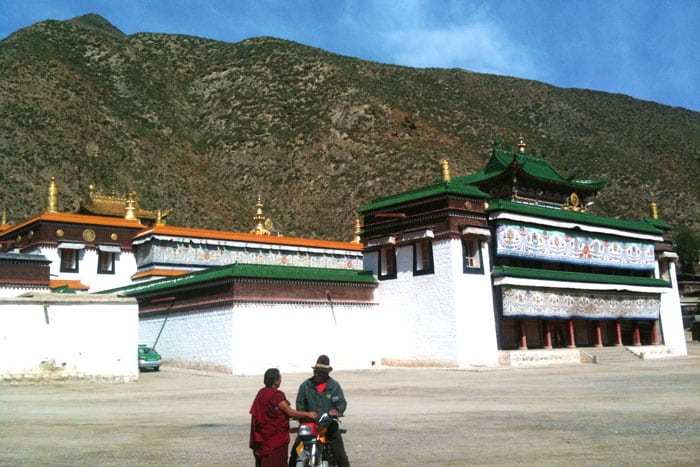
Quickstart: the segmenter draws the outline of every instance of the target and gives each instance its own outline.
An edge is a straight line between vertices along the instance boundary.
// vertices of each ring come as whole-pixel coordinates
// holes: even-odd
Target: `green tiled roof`
[[[460,183],[448,182],[441,182],[443,183],[433,185],[410,191],[373,200],[368,204],[359,208],[359,211],[363,213],[427,198],[443,194],[451,194],[481,198],[487,198],[490,196],[483,192],[476,187]]]
[[[509,169],[514,161],[516,162],[523,171],[533,177],[549,182],[570,187],[573,189],[579,189],[596,191],[602,188],[607,182],[607,180],[601,180],[595,181],[571,179],[562,176],[545,160],[524,153],[514,152],[500,148],[494,148],[492,152],[491,158],[482,172],[461,177],[455,178],[454,181],[459,183],[474,184],[499,176],[505,171]]]
[[[328,268],[320,268],[237,263],[203,270],[175,277],[156,280],[140,284],[136,284],[116,289],[107,290],[99,293],[116,293],[121,295],[132,296],[147,293],[156,292],[176,287],[188,286],[216,280],[245,278],[310,281],[335,282],[369,284],[375,284],[376,280],[370,271],[364,271]]]
[[[567,271],[560,271],[504,266],[499,266],[492,269],[492,275],[496,277],[502,276],[533,279],[574,282],[614,284],[629,285],[651,287],[671,287],[671,283],[662,279],[629,276],[586,273]]]
[[[490,203],[487,212],[505,211],[520,214],[551,219],[625,230],[655,235],[663,235],[662,231],[647,221],[634,221],[617,219],[597,216],[583,212],[543,207],[505,200],[497,200]]]

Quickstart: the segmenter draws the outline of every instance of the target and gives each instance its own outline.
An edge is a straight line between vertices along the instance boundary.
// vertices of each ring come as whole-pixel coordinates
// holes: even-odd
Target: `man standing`
[[[328,355],[320,355],[317,360],[316,365],[312,367],[313,371],[313,376],[305,381],[300,385],[296,399],[296,410],[303,412],[316,412],[319,416],[325,413],[332,415],[341,415],[345,412],[347,404],[340,384],[329,375],[332,369]],[[339,430],[329,432],[327,436],[333,455],[338,467],[349,467],[349,462]],[[290,456],[289,466],[294,467],[298,456],[295,448],[301,442],[297,439],[292,448]]]

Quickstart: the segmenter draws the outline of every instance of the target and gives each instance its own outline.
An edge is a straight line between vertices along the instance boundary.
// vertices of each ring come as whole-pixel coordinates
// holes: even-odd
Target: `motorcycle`
[[[297,448],[297,456],[296,467],[335,467],[336,463],[333,457],[332,451],[328,442],[328,436],[336,431],[346,434],[347,430],[339,428],[339,416],[334,416],[324,413],[315,421],[310,422],[302,421],[299,426],[297,431],[300,442]]]

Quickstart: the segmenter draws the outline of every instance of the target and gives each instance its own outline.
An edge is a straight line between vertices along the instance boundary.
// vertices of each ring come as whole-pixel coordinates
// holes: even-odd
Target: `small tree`
[[[695,274],[700,258],[700,235],[696,233],[686,226],[679,226],[676,232],[674,246],[679,256],[680,264],[680,269],[682,273]]]

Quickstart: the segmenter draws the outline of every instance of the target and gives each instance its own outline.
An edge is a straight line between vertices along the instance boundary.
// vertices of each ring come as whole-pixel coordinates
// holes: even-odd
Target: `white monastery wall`
[[[136,261],[132,252],[122,252],[115,255],[115,274],[98,274],[98,251],[93,248],[80,250],[79,257],[80,259],[78,272],[60,272],[61,260],[59,252],[57,248],[41,248],[37,253],[45,255],[47,259],[51,261],[50,268],[51,279],[78,280],[83,284],[90,287],[89,292],[95,292],[119,287],[127,285],[131,283],[131,277],[136,271]]]
[[[49,293],[50,291],[49,287],[41,288],[30,288],[18,287],[0,286],[0,297],[16,297],[28,293],[32,294],[39,293]]]
[[[413,244],[396,247],[397,278],[380,281],[376,294],[377,300],[380,304],[382,327],[390,331],[383,335],[378,347],[385,364],[422,366],[433,365],[467,367],[471,366],[494,365],[498,364],[498,352],[490,273],[488,242],[482,242],[482,258],[484,273],[467,274],[463,273],[462,244],[460,239],[433,241],[434,274],[413,276]],[[378,252],[368,252],[365,258],[365,269],[371,269],[376,276],[378,265]]]
[[[430,365],[457,366],[455,303],[455,297],[452,291],[454,272],[451,266],[451,247],[448,241],[434,241],[433,248],[434,274],[413,275],[413,244],[396,247],[396,278],[380,281],[376,294],[384,316],[384,328],[389,330],[382,343],[382,357],[386,364],[425,366]],[[377,254],[368,255],[367,268],[377,269]]]
[[[169,365],[226,372],[230,372],[232,368],[231,340],[232,336],[232,316],[230,306],[194,312],[179,312],[170,314],[166,316],[148,317],[142,317],[139,326],[139,344],[154,346],[161,355],[164,362]]]
[[[498,364],[499,355],[496,331],[497,325],[494,313],[494,308],[491,277],[490,272],[491,268],[489,246],[488,242],[481,242],[481,256],[483,269],[482,273],[463,273],[462,247],[461,240],[450,241],[454,286],[455,302],[457,306],[455,311],[458,341],[458,362],[460,367],[477,366],[492,366]]]
[[[138,306],[135,299],[121,298],[108,295],[97,297],[81,295],[38,294],[32,297],[24,297],[0,299],[0,358],[0,378],[13,380],[76,379],[131,381],[138,378],[137,343],[138,317]]]
[[[379,311],[378,307],[371,305],[327,304],[300,303],[274,304],[255,303],[236,304],[233,309],[233,374],[262,374],[267,368],[276,367],[283,373],[309,373],[319,354],[328,354],[333,369],[365,369],[380,364],[380,355],[377,350],[377,343],[394,332],[381,326],[381,320],[377,319]]]
[[[234,374],[263,374],[267,368],[276,367],[283,372],[310,372],[310,368],[320,353],[329,354],[334,369],[363,369],[379,363],[379,356],[374,347],[381,328],[373,325],[377,307],[368,305],[322,304],[239,303],[214,310],[174,314],[167,317],[141,318],[139,339],[141,344],[153,345],[162,327],[156,347],[166,364],[191,368],[230,372]]]
[[[661,294],[660,318],[661,329],[663,333],[663,342],[672,351],[674,355],[687,356],[687,350],[686,340],[682,317],[679,292],[676,274],[676,263],[670,260],[669,265],[669,278],[673,287],[666,292]]]

